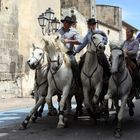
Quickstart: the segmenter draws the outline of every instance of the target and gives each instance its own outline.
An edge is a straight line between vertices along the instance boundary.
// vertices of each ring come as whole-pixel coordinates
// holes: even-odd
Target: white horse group
[[[77,88],[75,84],[71,67],[70,59],[66,53],[68,50],[61,41],[59,34],[50,34],[52,35],[47,35],[43,38],[42,43],[43,49],[38,49],[33,53],[36,54],[32,59],[28,60],[28,62],[31,68],[35,68],[36,65],[39,69],[39,66],[42,60],[47,62],[45,65],[49,63],[49,70],[47,70],[47,66],[43,67],[41,66],[42,70],[44,67],[43,74],[39,79],[38,83],[41,83],[41,87],[38,93],[42,93],[38,99],[37,103],[33,110],[29,114],[22,124],[22,127],[26,128],[26,124],[34,113],[42,103],[47,102],[49,109],[53,109],[52,100],[52,96],[56,93],[61,96],[59,106],[59,120],[57,126],[59,128],[65,128],[65,119],[64,110],[65,104],[68,112],[71,108],[71,99],[74,94],[76,96],[77,106],[77,110],[82,108],[83,94],[84,96],[84,104],[86,108],[90,114],[90,116],[96,119],[94,116],[95,110],[95,105],[98,104],[101,92],[103,85],[103,68],[98,62],[97,51],[102,51],[106,48],[102,42],[103,36],[100,34],[93,34],[91,39],[91,43],[88,44],[87,51],[84,64],[81,71],[81,78],[83,89]],[[105,100],[112,98],[114,102],[116,108],[117,118],[117,125],[115,133],[115,137],[120,137],[121,124],[123,113],[127,100],[129,94],[132,86],[132,80],[128,70],[127,70],[124,59],[124,54],[122,50],[117,47],[111,50],[111,72],[112,74],[109,80],[109,85],[107,95],[105,95]],[[122,103],[119,109],[118,100],[121,99]],[[47,58],[45,57],[44,50],[47,54]],[[47,84],[43,84],[46,82],[40,82],[41,81],[47,81]],[[42,75],[39,72],[38,75]]]

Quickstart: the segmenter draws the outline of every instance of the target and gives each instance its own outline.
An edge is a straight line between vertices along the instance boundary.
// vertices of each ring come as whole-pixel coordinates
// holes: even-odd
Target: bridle
[[[113,81],[116,83],[117,87],[123,83],[127,78],[128,76],[128,72],[127,72],[124,78],[123,78],[119,83],[117,79],[116,81],[114,77],[113,76],[112,74],[112,77]],[[121,64],[118,64],[122,66],[123,61],[125,61],[124,58],[124,53],[122,48],[114,48],[111,50],[121,50],[123,55],[122,54],[123,60]],[[125,69],[125,65],[124,68],[121,70],[120,71],[118,70],[117,74],[120,73],[122,73]]]
[[[90,49],[91,51],[89,51],[89,49],[87,50],[87,53],[91,54],[91,55],[95,55],[96,54],[97,55],[97,52],[98,52],[97,48],[102,43],[102,41],[99,42],[98,44],[96,45],[96,43],[94,42],[94,39],[91,37],[91,41],[88,47],[90,47]],[[98,62],[97,63],[96,67],[93,69],[92,73],[90,75],[86,74],[86,72],[82,71],[84,75],[89,79],[90,87],[93,87],[91,86],[91,79],[93,75],[97,69],[98,67]],[[95,46],[96,50],[92,50],[91,46],[92,44],[91,43],[93,43],[93,45]],[[97,60],[98,61],[98,60]]]
[[[33,59],[34,57],[37,62],[36,67],[40,64],[40,63],[43,58],[43,63],[44,61],[44,56],[45,52],[43,50],[43,53],[41,57],[39,58],[41,59],[36,58],[33,54],[32,57]]]
[[[92,37],[94,34],[92,34],[91,38],[91,42],[90,41],[88,48],[89,46],[91,51],[87,50],[87,53],[89,53],[93,55],[95,55],[93,54],[98,52],[98,49],[97,49],[102,42],[101,40],[96,46],[96,43],[95,43],[93,38]],[[92,44],[91,43],[93,43],[94,47],[95,45],[96,50],[93,50],[91,46]]]
[[[63,59],[61,62],[60,56],[59,54],[56,60],[52,60],[49,56],[48,59],[48,61],[50,65],[50,69],[49,69],[53,79],[55,86],[60,93],[62,92],[58,87],[54,76],[58,71],[61,67],[63,63]],[[51,70],[51,63],[57,63],[58,66],[54,72]]]
[[[53,73],[51,69],[50,70],[53,76],[54,75],[55,75],[62,65],[63,63],[63,59],[61,62],[60,55],[58,55],[56,60],[52,60],[49,56],[48,59],[48,61],[51,67],[51,63],[57,63],[57,67],[55,71]]]

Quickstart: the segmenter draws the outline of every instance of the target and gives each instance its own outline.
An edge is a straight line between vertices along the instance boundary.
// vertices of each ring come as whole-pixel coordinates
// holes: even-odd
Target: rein
[[[55,73],[51,72],[54,76],[55,75],[62,65],[63,63],[63,62],[62,60],[60,64],[60,56],[58,54],[58,59],[56,60],[52,60],[50,59],[52,58],[48,57],[50,64],[53,63],[57,62],[58,66],[56,70],[57,71],[55,71],[53,72]]]
[[[96,56],[98,51],[97,51],[97,48],[100,45],[101,42],[98,43],[97,46],[92,38],[92,41],[96,49],[96,50],[93,50],[91,49],[91,44],[90,44],[90,49],[91,49],[91,51],[87,50],[87,53],[91,54],[91,55],[95,55],[96,54]],[[91,86],[91,79],[94,73],[97,69],[98,68],[98,62],[97,63],[96,67],[94,68],[93,72],[91,73],[91,75],[86,74],[86,72],[82,71],[84,75],[89,79],[89,83],[90,83],[90,89],[92,86]],[[98,60],[97,61],[98,61]]]
[[[47,67],[47,64],[44,65],[40,67],[36,68],[35,73],[35,79],[37,90],[43,85],[46,83],[47,83],[47,79],[41,83],[38,83],[37,80],[37,71],[42,69],[43,68]],[[44,57],[45,53],[44,52],[40,59],[37,59],[34,55],[33,58],[35,58],[37,61],[37,67],[39,65],[41,60],[43,59],[43,64],[44,62]]]
[[[37,64],[35,65],[39,65],[40,62],[43,58],[43,63],[44,61],[44,52],[40,59],[38,59],[34,56],[31,58],[35,58],[37,60]]]
[[[47,83],[47,79],[41,83],[38,83],[37,80],[37,69],[35,72],[35,79],[37,87],[37,91],[39,88],[40,87],[46,83]],[[45,64],[44,66],[46,66]]]
[[[49,62],[52,63],[53,63],[57,62],[58,66],[56,70],[57,71],[52,72],[51,68],[50,67],[50,72],[52,76],[56,89],[60,92],[62,92],[58,87],[55,79],[54,76],[61,67],[63,63],[63,62],[62,60],[60,64],[60,56],[58,54],[58,59],[56,60],[51,60],[50,56],[49,58]]]
[[[90,76],[88,75],[83,71],[83,73],[89,80],[90,86],[91,88],[91,80],[92,76],[97,69],[98,67],[98,62],[97,65],[93,71]]]

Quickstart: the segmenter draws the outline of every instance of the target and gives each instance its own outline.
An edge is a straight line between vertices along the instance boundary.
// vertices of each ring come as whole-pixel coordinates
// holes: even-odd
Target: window
[[[107,30],[107,34],[109,35],[110,34],[110,30]]]

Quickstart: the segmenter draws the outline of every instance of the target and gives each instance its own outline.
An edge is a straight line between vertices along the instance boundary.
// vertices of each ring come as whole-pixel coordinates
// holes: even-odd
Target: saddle
[[[132,77],[134,71],[137,70],[137,65],[128,57],[125,58],[127,67]]]
[[[140,82],[140,78],[138,65],[134,62],[128,57],[124,59],[126,59],[126,64],[132,78],[133,82],[133,90],[135,94],[136,99],[140,99],[140,87],[139,86]]]

